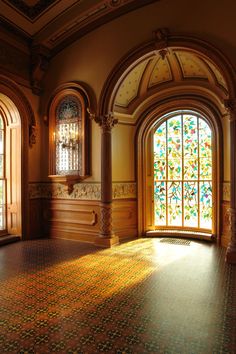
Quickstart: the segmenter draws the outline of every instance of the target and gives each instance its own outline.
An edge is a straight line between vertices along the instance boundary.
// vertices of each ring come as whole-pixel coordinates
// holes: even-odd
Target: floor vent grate
[[[184,245],[188,246],[192,243],[191,242],[190,240],[181,239],[169,238],[164,238],[160,240],[160,242],[165,243],[179,245]]]

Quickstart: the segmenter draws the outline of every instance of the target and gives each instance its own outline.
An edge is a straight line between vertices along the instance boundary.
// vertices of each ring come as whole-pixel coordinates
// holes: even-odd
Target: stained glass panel
[[[175,116],[168,119],[158,127],[154,135],[154,193],[155,215],[155,226],[177,226],[189,228],[197,228],[212,229],[212,134],[211,129],[205,120],[197,115],[184,113]]]
[[[198,227],[198,183],[196,182],[184,182],[184,194],[183,192],[184,198],[184,226]]]
[[[184,180],[197,180],[198,178],[198,159],[186,159],[185,157],[184,162]]]
[[[200,203],[199,207],[200,215],[200,227],[202,228],[211,229],[212,225],[212,183],[210,182],[200,182]]]
[[[165,225],[166,223],[166,182],[154,182],[155,196],[155,224],[161,225]]]
[[[168,160],[168,174],[169,180],[180,180],[182,177],[182,160],[180,159],[170,159],[172,160]]]
[[[169,182],[167,183],[168,189],[168,224],[174,226],[181,226],[182,224],[182,199],[181,182]]]

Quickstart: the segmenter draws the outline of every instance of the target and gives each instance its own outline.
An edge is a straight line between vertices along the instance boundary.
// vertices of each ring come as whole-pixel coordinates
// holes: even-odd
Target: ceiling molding
[[[162,0],[69,0],[2,0],[2,5],[0,11],[0,16],[1,24],[5,29],[30,43],[34,45],[42,45],[50,49],[53,56],[86,34],[104,24],[122,15],[139,8]],[[12,20],[14,17],[14,24]]]

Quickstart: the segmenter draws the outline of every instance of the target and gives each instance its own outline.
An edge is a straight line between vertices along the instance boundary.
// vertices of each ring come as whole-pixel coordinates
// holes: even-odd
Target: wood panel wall
[[[36,198],[38,199],[30,199],[29,204],[29,231],[30,239],[35,239],[43,237],[43,223],[42,206],[42,202],[41,198]]]
[[[86,201],[59,199],[42,199],[43,217],[43,232],[46,237],[69,239],[93,243],[99,234],[100,228],[100,201]],[[136,200],[115,200],[113,207],[113,225],[115,234],[119,236],[121,240],[135,238],[137,235],[137,223]],[[37,210],[33,211],[37,214]],[[35,214],[35,219],[37,218]]]

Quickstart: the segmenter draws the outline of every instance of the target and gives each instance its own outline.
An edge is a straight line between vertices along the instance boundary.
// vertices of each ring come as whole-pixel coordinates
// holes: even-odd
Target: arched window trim
[[[90,129],[87,108],[88,110],[89,104],[89,100],[87,95],[83,88],[79,85],[74,83],[68,83],[68,85],[64,85],[56,90],[50,101],[48,108],[49,137],[49,177],[53,182],[57,182],[62,183],[68,186],[68,190],[70,193],[73,189],[73,184],[77,182],[82,181],[90,175],[90,167],[89,165],[90,161],[89,157],[90,143]],[[55,137],[57,126],[57,116],[58,108],[63,101],[70,96],[79,102],[81,106],[81,129],[80,136],[81,152],[79,158],[80,159],[79,163],[81,167],[80,170],[74,171],[72,174],[71,171],[65,171],[65,173],[58,174],[56,166],[56,144]]]
[[[195,110],[185,109],[180,110],[176,110],[169,112],[163,116],[158,119],[154,125],[152,131],[152,140],[156,131],[156,130],[166,122],[172,118],[179,116],[183,117],[183,115],[191,115],[195,117],[204,121],[209,127],[211,131],[211,142],[212,154],[211,158],[212,164],[212,176],[211,180],[212,184],[212,204],[216,206],[215,200],[216,184],[214,174],[215,176],[214,169],[215,164],[214,157],[215,159],[215,154],[213,150],[214,142],[215,139],[213,131],[213,127],[211,123],[207,117],[201,114]],[[188,232],[199,233],[211,234],[212,230],[202,227],[202,228],[197,226],[193,227],[189,226],[184,226],[158,225],[160,226],[155,225],[155,230],[161,232],[167,231],[169,230],[177,232],[179,235],[182,231],[183,234]],[[214,209],[213,211],[213,220],[212,225],[214,225],[215,221]],[[183,188],[184,179],[180,178],[182,179],[179,180]],[[195,182],[200,183],[201,178],[197,178]],[[154,150],[153,152],[153,164],[154,162]],[[154,182],[154,175],[153,177],[153,184]],[[183,155],[181,160],[183,161]],[[168,181],[172,181],[169,178]],[[154,204],[154,210],[155,208],[155,202]],[[155,200],[155,197],[152,198]],[[199,159],[199,154],[198,157]],[[168,205],[167,208],[168,210]],[[155,216],[154,219],[155,221]],[[198,222],[199,224],[199,219]],[[212,208],[213,209],[213,205]]]
[[[148,110],[140,112],[139,120],[139,124],[136,131],[136,166],[137,186],[138,208],[138,236],[146,235],[147,231],[155,231],[153,213],[152,220],[150,220],[150,211],[148,211],[150,200],[147,204],[148,186],[148,174],[152,165],[148,166],[148,162],[146,155],[150,142],[149,136],[152,135],[153,130],[156,125],[161,123],[164,119],[163,117],[175,111],[179,111],[183,110],[194,111],[205,118],[212,130],[212,134],[213,140],[212,144],[213,154],[216,182],[213,187],[215,196],[216,196],[214,204],[215,212],[215,222],[213,226],[212,234],[217,237],[217,241],[220,241],[220,200],[222,192],[222,187],[221,183],[223,170],[223,162],[222,160],[223,148],[221,120],[221,114],[219,109],[211,100],[201,96],[196,96],[191,98],[183,96],[171,98],[153,106]],[[151,175],[150,181],[154,181]],[[153,198],[150,203],[153,205]],[[149,187],[152,188],[152,182]]]

